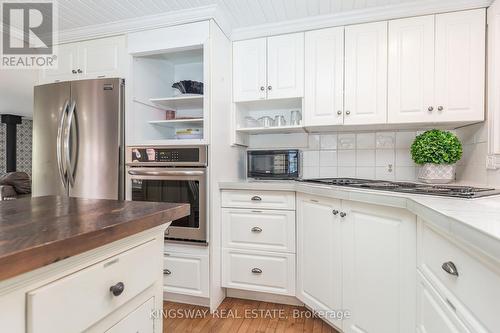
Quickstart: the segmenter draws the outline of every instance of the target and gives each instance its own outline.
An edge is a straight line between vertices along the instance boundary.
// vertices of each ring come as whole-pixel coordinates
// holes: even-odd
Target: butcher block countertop
[[[189,215],[189,204],[161,203],[87,199],[48,196],[0,202],[0,281],[10,278],[79,254]]]

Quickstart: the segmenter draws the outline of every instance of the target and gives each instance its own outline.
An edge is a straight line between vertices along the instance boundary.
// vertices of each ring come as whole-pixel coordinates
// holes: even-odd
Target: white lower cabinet
[[[297,202],[297,290],[297,297],[308,306],[338,327],[342,328],[342,321],[327,319],[326,312],[336,309],[342,309],[342,273],[341,240],[341,226],[340,217],[341,201],[337,200],[304,195],[299,195]]]
[[[209,297],[209,262],[208,253],[204,253],[205,248],[195,249],[186,249],[182,252],[172,251],[167,246],[167,250],[164,255],[164,291],[166,292],[184,295],[200,297]],[[174,246],[175,250],[178,248]],[[183,246],[187,248],[189,246]]]
[[[154,322],[151,317],[151,312],[155,309],[154,298],[151,298],[136,309],[126,317],[108,330],[107,329],[106,333],[147,333],[154,332]]]
[[[416,256],[416,217],[405,210],[356,202],[297,194],[298,258],[298,298],[309,307],[331,317],[328,321],[347,332],[373,332],[394,333],[415,331],[415,278]],[[337,310],[345,310],[351,314],[342,321],[330,319],[336,317],[331,312]]]

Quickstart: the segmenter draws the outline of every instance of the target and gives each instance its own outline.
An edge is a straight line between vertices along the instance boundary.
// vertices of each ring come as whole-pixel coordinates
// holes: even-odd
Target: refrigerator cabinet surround
[[[116,78],[109,79],[85,80],[42,85],[34,87],[33,172],[33,196],[56,195],[76,197],[104,199],[124,199],[124,193],[124,80]]]

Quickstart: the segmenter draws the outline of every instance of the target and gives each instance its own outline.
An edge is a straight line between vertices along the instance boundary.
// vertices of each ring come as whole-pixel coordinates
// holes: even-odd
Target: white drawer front
[[[477,332],[483,331],[480,326],[484,326],[491,332],[497,331],[500,326],[500,317],[497,312],[500,307],[500,274],[477,257],[448,240],[425,224],[419,224],[419,268],[430,281],[438,285],[438,292],[441,286],[446,297],[447,292],[451,293],[450,299],[456,298],[455,304],[457,315]],[[453,262],[459,275],[457,276],[447,273],[442,267],[443,263]],[[478,327],[476,319],[481,323]]]
[[[223,232],[222,234],[224,247],[232,248],[262,250],[263,251],[295,252],[295,211],[265,210],[233,209],[223,208],[222,213]]]
[[[265,191],[227,190],[222,192],[222,207],[233,208],[247,208],[270,209],[291,210],[295,210],[295,192]]]
[[[201,297],[208,297],[209,293],[209,271],[208,256],[176,253],[167,253],[164,258],[164,291]]]
[[[223,287],[280,294],[294,296],[295,294],[295,255],[291,254],[286,254],[259,252],[255,252],[240,250],[224,249],[223,254]]]
[[[151,315],[151,312],[155,310],[154,298],[151,298],[136,309],[115,325],[104,333],[154,333],[154,320]]]
[[[32,291],[27,294],[27,324],[29,333],[54,333],[81,332],[89,327],[152,285],[161,276],[161,251],[158,247],[158,243],[153,240],[123,253]],[[115,296],[111,293],[110,288],[120,282],[124,283],[124,290],[119,296]]]

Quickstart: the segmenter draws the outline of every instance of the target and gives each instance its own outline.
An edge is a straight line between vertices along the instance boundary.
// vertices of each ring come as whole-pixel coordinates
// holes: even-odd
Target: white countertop
[[[426,195],[416,195],[385,191],[372,190],[290,181],[242,181],[240,182],[223,182],[219,184],[220,190],[258,190],[291,191],[340,199],[349,200],[396,207],[405,208],[454,237],[464,242],[500,262],[500,195],[473,199],[452,198]]]

